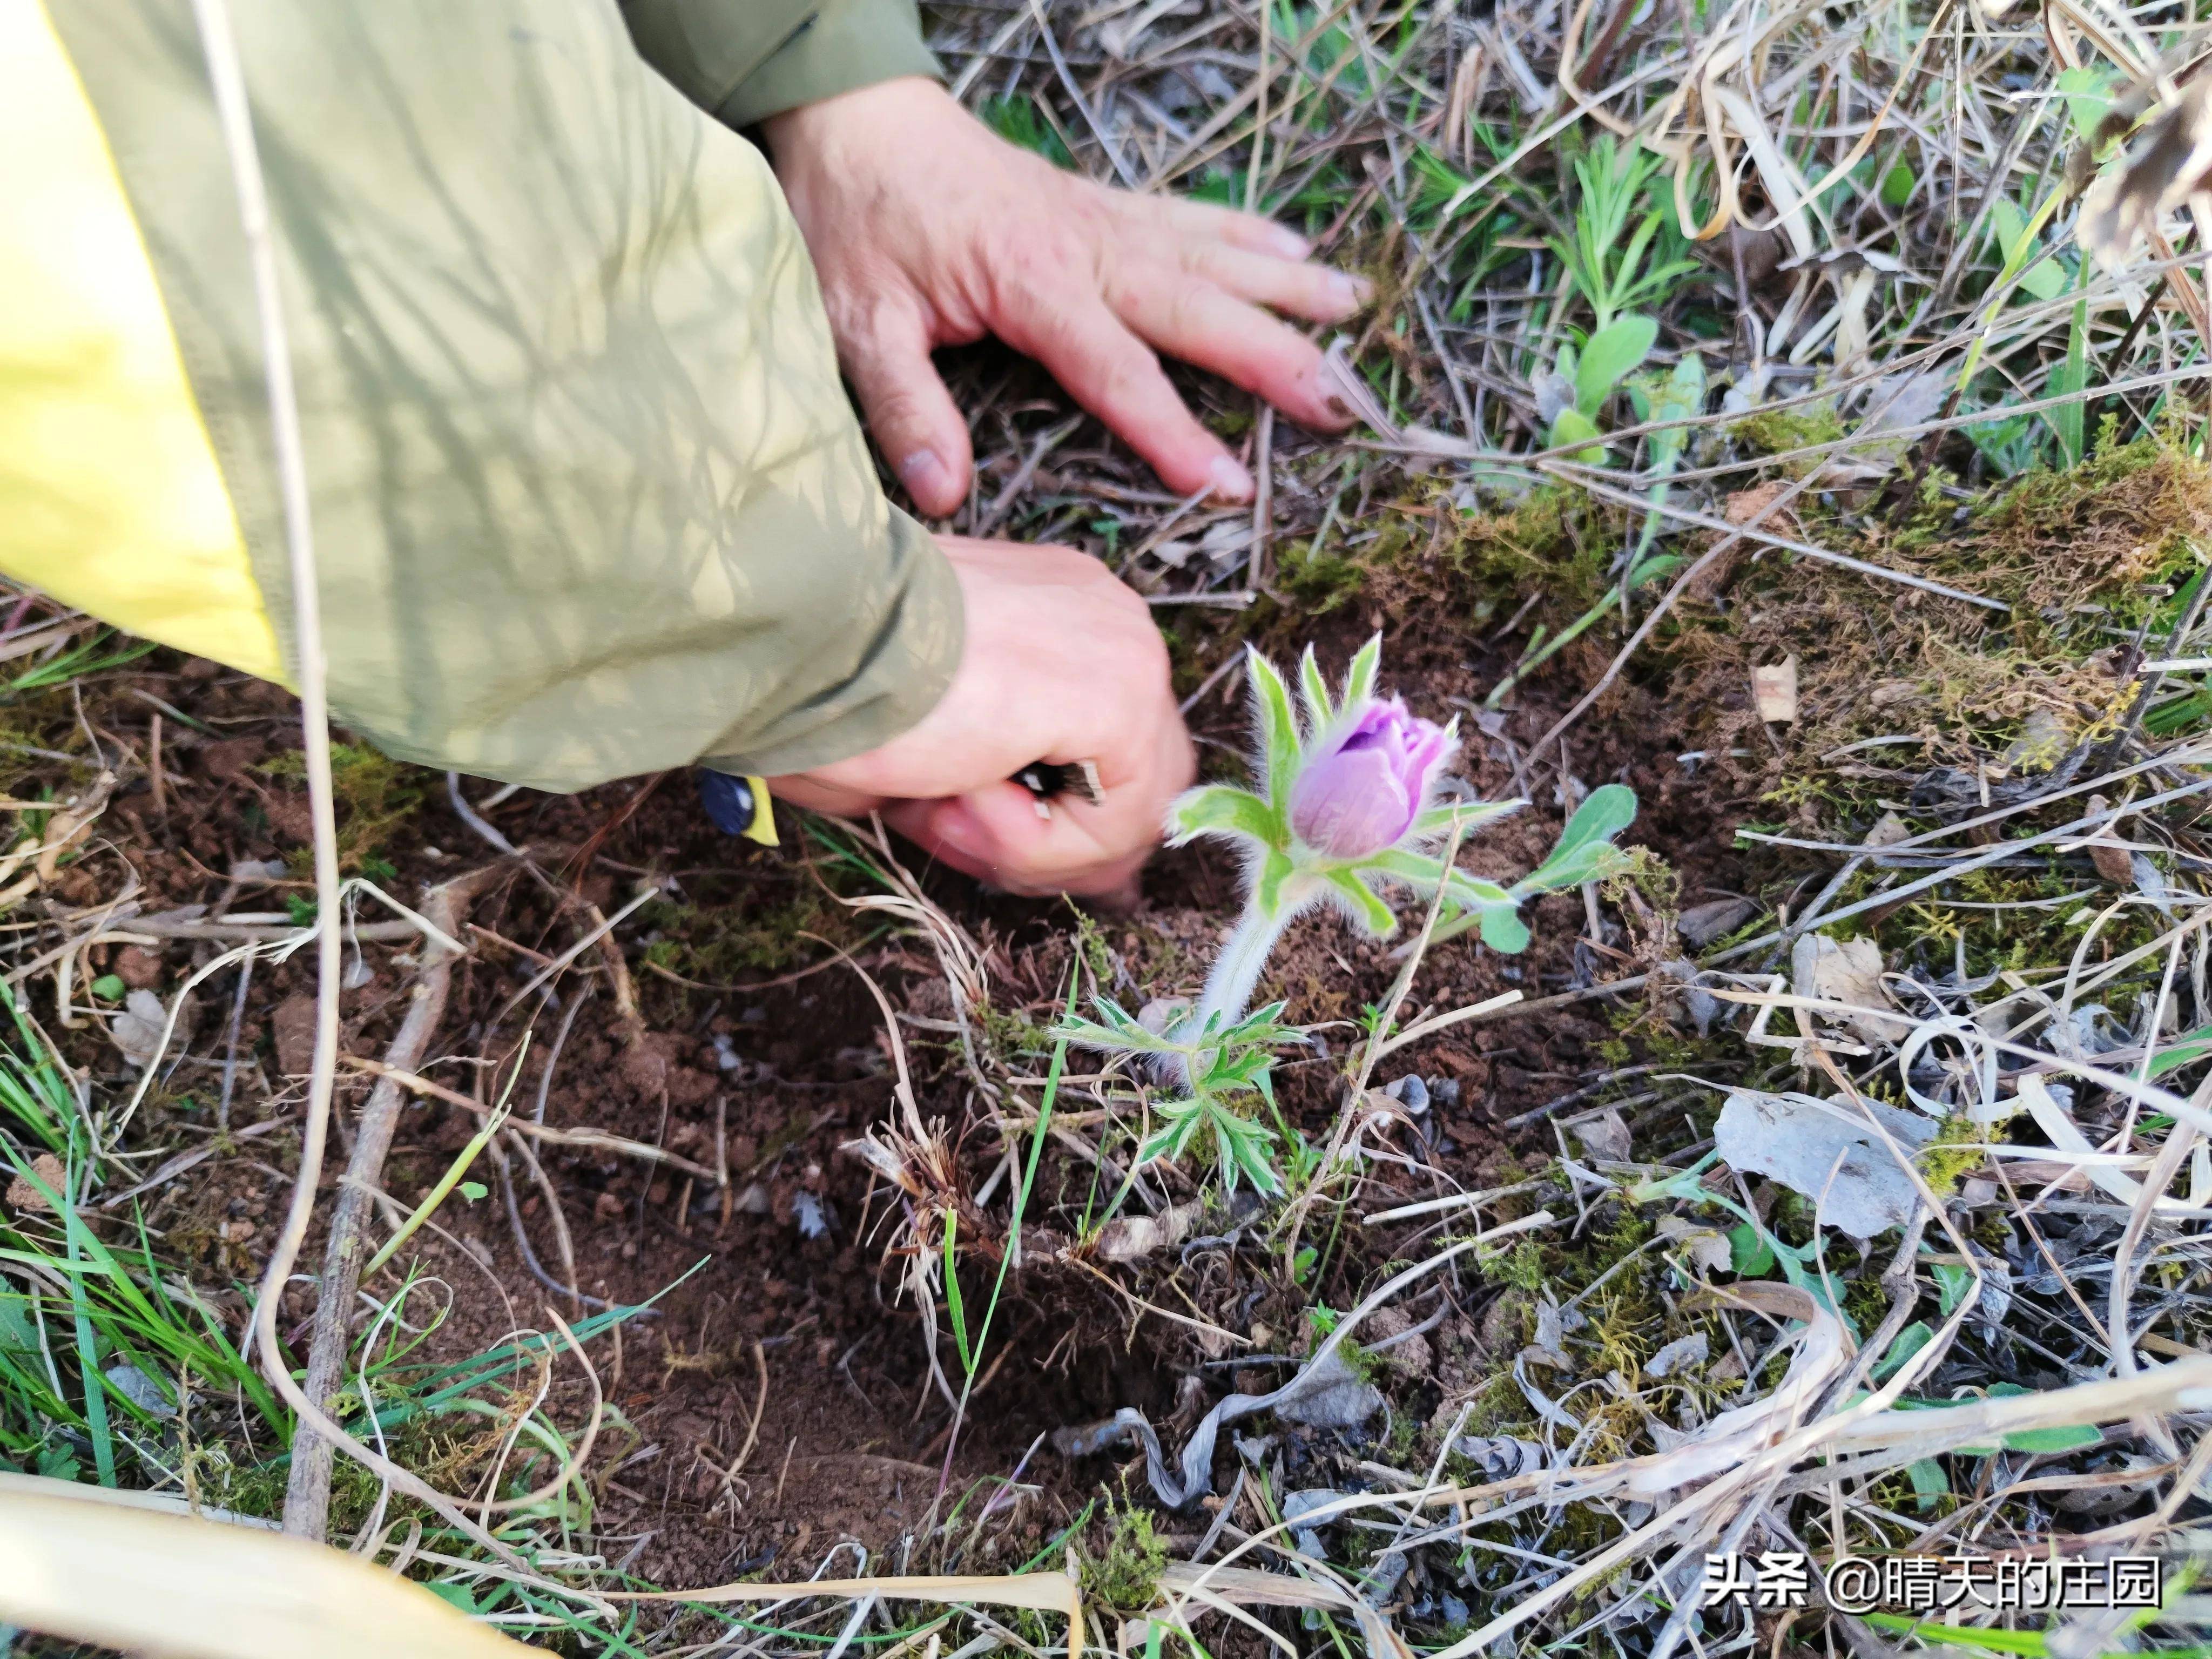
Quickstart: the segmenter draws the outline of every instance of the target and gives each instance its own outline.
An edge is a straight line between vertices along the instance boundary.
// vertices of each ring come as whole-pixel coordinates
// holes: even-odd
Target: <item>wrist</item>
[[[824,155],[842,146],[848,133],[866,133],[881,126],[885,143],[932,105],[951,105],[951,94],[936,81],[922,76],[902,76],[860,87],[781,112],[761,121],[760,130],[772,159],[780,167],[793,157]]]

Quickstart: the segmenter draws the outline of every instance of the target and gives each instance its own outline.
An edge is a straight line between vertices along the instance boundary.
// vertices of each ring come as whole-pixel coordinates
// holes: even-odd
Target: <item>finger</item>
[[[1040,811],[1036,799],[1019,785],[995,785],[945,800],[895,804],[884,815],[892,826],[948,864],[1008,890],[1029,893],[1067,891],[1104,896],[1126,890],[1159,840],[1167,804],[1195,776],[1194,751],[1180,719],[1168,704],[1151,720],[1135,715],[1130,725],[1143,732],[1135,744],[1123,743],[1100,756],[1103,799],[1097,805],[1062,796]]]
[[[1140,269],[1112,295],[1116,308],[1133,329],[1160,350],[1224,376],[1303,423],[1328,430],[1346,425],[1352,413],[1329,386],[1322,351],[1297,331],[1241,300],[1164,265]]]
[[[1190,238],[1182,242],[1180,259],[1185,271],[1239,298],[1318,322],[1334,322],[1354,313],[1372,297],[1372,284],[1364,278],[1307,262],[1288,260],[1234,247],[1214,239]]]
[[[1005,890],[1024,894],[1113,892],[1124,888],[1152,850],[1149,840],[1131,849],[1114,851],[1077,822],[1073,810],[1057,801],[1041,817],[1035,797],[1018,785],[999,785],[950,799],[894,805],[886,814],[887,822],[939,860]]]
[[[790,775],[766,780],[771,798],[799,808],[846,817],[860,817],[881,809],[886,803],[886,797],[799,775]]]
[[[1188,412],[1151,351],[1096,297],[1030,292],[1022,296],[999,330],[1010,344],[1042,362],[1072,394],[1140,453],[1175,492],[1186,495],[1206,489],[1229,502],[1249,501],[1255,491],[1250,473]]]
[[[972,462],[969,430],[933,365],[927,323],[917,307],[906,301],[877,306],[864,328],[846,343],[846,366],[874,441],[923,514],[938,517],[954,512],[967,494]]]
[[[1125,199],[1144,204],[1157,222],[1169,229],[1188,234],[1213,238],[1245,250],[1295,260],[1305,259],[1312,251],[1310,240],[1292,229],[1263,216],[1179,198],[1147,196]]]

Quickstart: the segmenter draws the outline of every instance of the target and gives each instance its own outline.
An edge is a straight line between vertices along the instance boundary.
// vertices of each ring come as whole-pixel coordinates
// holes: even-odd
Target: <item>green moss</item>
[[[1756,410],[1734,423],[1729,430],[1737,442],[1760,454],[1773,455],[1838,441],[1846,435],[1845,425],[1832,400],[1823,399],[1793,407]],[[1802,465],[1811,465],[1816,458],[1806,458]]]
[[[1148,1610],[1158,1600],[1158,1581],[1169,1559],[1166,1542],[1158,1535],[1152,1511],[1133,1503],[1118,1503],[1109,1498],[1103,1518],[1103,1534],[1095,1555],[1086,1553],[1079,1555],[1079,1580],[1086,1599],[1126,1613]]]
[[[1365,586],[1366,572],[1362,564],[1338,553],[1319,550],[1315,541],[1284,543],[1279,549],[1276,586],[1307,615],[1322,615],[1358,596]]]
[[[377,856],[386,837],[427,799],[428,773],[394,759],[368,745],[333,743],[331,749],[331,785],[341,867],[355,872]],[[263,762],[257,769],[271,780],[305,784],[305,755],[290,750]],[[295,860],[312,864],[312,849],[303,849]]]
[[[658,934],[646,948],[645,960],[682,977],[710,985],[727,984],[781,971],[815,946],[803,936],[810,933],[844,942],[852,935],[848,915],[810,884],[795,890],[780,902],[761,902],[758,890],[739,893],[728,903],[655,901],[643,907],[640,917],[649,933]]]
[[[1516,597],[1539,587],[1564,613],[1579,615],[1612,589],[1608,567],[1615,548],[1610,517],[1583,493],[1564,484],[1548,483],[1535,489],[1509,510],[1466,520],[1448,556],[1456,568],[1478,580],[1498,585]]]
[[[1477,1389],[1471,1401],[1461,1433],[1476,1437],[1520,1433],[1533,1426],[1536,1419],[1509,1369],[1500,1369]],[[1447,1460],[1447,1470],[1460,1484],[1479,1484],[1487,1478],[1471,1461],[1455,1453]]]
[[[1478,1259],[1486,1279],[1533,1294],[1545,1286],[1547,1275],[1543,1248],[1532,1238],[1523,1237],[1509,1250],[1490,1257]]]
[[[1945,1119],[1935,1139],[1915,1155],[1914,1160],[1924,1180],[1939,1198],[1953,1192],[1960,1178],[1986,1164],[1988,1132],[1960,1113]]]

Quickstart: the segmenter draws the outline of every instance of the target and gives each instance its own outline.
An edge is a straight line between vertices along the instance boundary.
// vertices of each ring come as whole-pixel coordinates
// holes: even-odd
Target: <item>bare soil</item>
[[[502,808],[501,830],[532,847],[549,881],[518,872],[474,907],[477,950],[459,969],[430,1078],[487,1101],[501,1089],[523,1025],[535,1027],[512,1099],[552,1127],[595,1127],[732,1171],[729,1188],[605,1152],[542,1147],[573,1241],[577,1286],[591,1298],[654,1306],[597,1350],[617,1424],[595,1461],[606,1552],[657,1583],[701,1584],[762,1568],[808,1569],[845,1538],[878,1553],[984,1479],[1013,1476],[1029,1488],[982,1553],[1017,1560],[1068,1522],[1111,1467],[1064,1464],[1042,1437],[1132,1404],[1167,1422],[1231,1381],[1199,1334],[1141,1310],[1136,1297],[1294,1345],[1305,1304],[1349,1305],[1387,1248],[1337,1248],[1303,1288],[1254,1244],[1125,1273],[1056,1264],[1095,1176],[1073,1158],[1045,1161],[1029,1267],[1011,1277],[968,1417],[947,1459],[952,1413],[931,1379],[881,1183],[838,1147],[884,1117],[892,1100],[887,1034],[859,976],[811,941],[789,939],[788,960],[720,991],[685,988],[647,959],[640,922],[619,930],[638,1013],[632,1023],[606,973],[520,1017],[501,1010],[592,913],[611,914],[646,876],[672,876],[696,905],[672,926],[792,933],[792,917],[837,932],[915,1025],[903,1034],[927,1113],[967,1123],[971,1088],[933,1018],[946,1012],[945,987],[921,951],[845,921],[792,822],[780,853],[720,837],[698,812],[688,779],[674,775]],[[113,851],[71,872],[58,897],[77,906],[117,896],[135,871],[143,909],[268,910],[308,887],[288,876],[239,890],[225,875],[241,862],[295,860],[307,829],[298,783],[269,764],[297,744],[289,701],[264,687],[158,658],[100,684],[100,716],[139,743],[146,693],[207,729],[166,724],[161,798],[143,787],[110,811]],[[148,1127],[204,1133],[228,1053],[236,1054],[233,1152],[160,1188],[148,1217],[163,1248],[198,1280],[247,1281],[264,1256],[297,1157],[295,1118],[311,1034],[312,963],[256,969],[231,1049],[229,975],[203,988],[189,1059],[157,1091]],[[1684,904],[1733,890],[1728,825],[1744,806],[1716,793],[1717,774],[1680,763],[1686,724],[1661,685],[1624,683],[1534,774],[1548,796],[1467,852],[1474,869],[1511,877],[1540,861],[1565,817],[1557,780],[1628,782],[1644,805],[1634,832],[1681,872]],[[1552,1148],[1545,1125],[1502,1128],[1595,1079],[1617,1021],[1596,1000],[1559,1012],[1460,1028],[1392,1060],[1444,1090],[1425,1158],[1466,1186],[1480,1185],[1520,1147]],[[1486,729],[1465,716],[1509,662],[1515,641],[1474,648],[1446,605],[1422,616],[1337,611],[1317,641],[1333,671],[1370,628],[1390,621],[1387,680],[1420,714],[1464,718],[1466,778],[1486,798],[1512,792],[1516,750],[1548,726],[1586,674],[1556,672]],[[421,1254],[452,1298],[433,1350],[457,1358],[574,1304],[524,1261],[497,1181],[485,1199],[447,1206]],[[1093,919],[1137,998],[1190,990],[1237,904],[1234,868],[1211,851],[1164,854],[1135,908]],[[1514,988],[1534,998],[1641,972],[1652,940],[1589,938],[1581,900],[1568,895],[1537,906],[1532,951],[1507,958],[1465,939],[1436,949],[1415,988],[1419,1005],[1445,1009]],[[1006,899],[937,872],[927,888],[988,948],[999,1013],[1046,1024],[1072,948],[1066,908]],[[1298,927],[1269,976],[1297,1019],[1343,1033],[1396,972],[1389,951],[1322,917]],[[494,856],[447,807],[442,779],[405,769],[376,847],[403,897]],[[476,1114],[434,1099],[410,1104],[384,1182],[394,1201],[411,1207],[478,1127]],[[387,948],[344,1000],[344,1053],[380,1056],[404,1010],[411,975]],[[1470,1282],[1437,1334],[1400,1356],[1412,1403],[1479,1342],[1485,1291]],[[1211,770],[1233,773],[1244,737],[1238,675],[1191,711]],[[1310,1137],[1325,1137],[1339,1101],[1334,1068],[1316,1060],[1285,1068],[1284,1107]],[[210,945],[118,951],[89,966],[167,992]],[[539,1264],[562,1272],[544,1193],[516,1167],[516,1208]],[[71,1033],[76,1060],[111,1075],[122,1062],[97,1031]],[[972,1133],[962,1152],[977,1181],[1000,1153],[996,1136]],[[1212,665],[1233,647],[1219,635],[1184,644]],[[342,1081],[341,1109],[357,1109],[367,1079]],[[1273,1386],[1266,1370],[1237,1371],[1240,1386]],[[290,1308],[301,1341],[310,1303]],[[996,1256],[975,1263],[985,1293]]]

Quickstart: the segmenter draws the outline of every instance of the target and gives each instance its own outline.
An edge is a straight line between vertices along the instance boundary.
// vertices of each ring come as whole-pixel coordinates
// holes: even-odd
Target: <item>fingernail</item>
[[[1365,305],[1373,295],[1373,283],[1365,278],[1344,273],[1332,273],[1329,287],[1332,295],[1339,306],[1346,311]]]
[[[947,469],[936,453],[927,448],[910,453],[896,464],[896,472],[910,494],[919,500],[926,495],[933,499],[941,495],[949,479]]]
[[[1243,501],[1251,499],[1255,490],[1254,480],[1248,470],[1228,455],[1216,457],[1209,469],[1208,477],[1214,495],[1226,501]]]
[[[1285,257],[1293,258],[1304,258],[1310,252],[1311,245],[1306,238],[1284,227],[1273,227],[1272,238],[1275,248]]]

